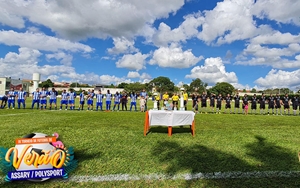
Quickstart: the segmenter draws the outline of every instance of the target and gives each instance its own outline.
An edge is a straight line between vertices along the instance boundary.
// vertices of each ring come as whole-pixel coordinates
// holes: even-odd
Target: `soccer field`
[[[168,137],[167,128],[163,127],[152,127],[150,132],[147,136],[143,136],[143,130],[145,113],[137,112],[123,112],[69,111],[60,111],[21,109],[8,110],[0,109],[1,135],[0,146],[8,148],[14,146],[14,140],[32,132],[39,132],[51,135],[55,132],[59,133],[62,140],[66,146],[71,146],[75,148],[75,156],[79,163],[77,169],[72,173],[67,181],[60,181],[50,180],[42,183],[20,182],[14,184],[1,181],[0,187],[18,187],[22,186],[31,187],[90,187],[300,187],[300,165],[297,154],[300,150],[300,139],[299,116],[275,116],[228,114],[196,114],[196,136],[192,137],[188,127],[174,127],[172,137]],[[153,103],[148,102],[150,109]]]

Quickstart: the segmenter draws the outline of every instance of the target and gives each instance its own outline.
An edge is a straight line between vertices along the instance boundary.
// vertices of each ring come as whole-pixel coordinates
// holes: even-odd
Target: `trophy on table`
[[[183,96],[185,88],[184,90],[184,88],[180,88],[180,111],[185,111],[184,102],[184,96]]]
[[[153,93],[154,98],[153,99],[154,105],[153,106],[153,110],[158,110],[158,103],[157,105],[158,101],[157,102],[156,97],[158,94],[156,91],[155,84],[153,83],[152,93]]]

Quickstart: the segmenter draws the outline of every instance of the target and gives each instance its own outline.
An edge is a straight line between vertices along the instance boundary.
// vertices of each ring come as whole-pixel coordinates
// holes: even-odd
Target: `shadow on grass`
[[[74,153],[75,159],[77,159],[79,163],[79,164],[84,161],[93,160],[96,158],[100,158],[102,156],[102,152],[96,151],[98,152],[90,152],[87,150],[75,150]]]
[[[185,133],[191,133],[191,131],[190,126],[180,126],[176,127],[173,127],[172,130],[172,134]],[[153,133],[161,133],[168,134],[168,127],[166,126],[154,126],[156,127],[151,127],[148,133],[148,134]]]
[[[275,168],[277,169],[275,170],[290,170],[294,168],[299,165],[298,159],[296,153],[293,153],[285,148],[276,145],[270,142],[269,142],[264,138],[260,136],[255,136],[256,140],[256,142],[248,144],[245,146],[248,150],[247,155],[248,155],[253,158],[260,162],[258,165],[259,166],[265,170],[271,170]]]
[[[180,146],[177,142],[167,141],[158,142],[156,146],[153,149],[152,153],[166,168],[166,173],[170,175],[174,175],[183,171],[188,171],[193,174],[197,173],[224,172],[233,172],[242,171],[246,172],[251,171],[283,170],[287,171],[295,165],[299,165],[297,159],[293,153],[286,149],[275,145],[266,141],[263,137],[256,136],[257,141],[245,146],[248,150],[248,155],[256,160],[260,161],[260,165],[250,165],[245,161],[233,155],[198,144],[187,146]],[[213,179],[205,180],[206,186],[229,187],[249,187],[249,182],[258,180],[250,179],[247,184],[240,184],[243,179],[230,179]],[[272,184],[272,179],[266,178],[260,182],[260,184],[275,187],[277,183]],[[197,184],[197,179],[186,181],[185,187],[195,187]],[[236,186],[230,184],[231,180],[234,185],[234,182],[239,182]]]

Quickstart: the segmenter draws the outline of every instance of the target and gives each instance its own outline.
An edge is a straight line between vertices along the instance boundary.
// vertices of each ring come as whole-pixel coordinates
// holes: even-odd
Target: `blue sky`
[[[106,0],[70,1],[20,0],[16,1],[0,1],[0,76],[9,76],[15,78],[31,78],[33,72],[41,73],[43,79],[49,78],[54,81],[64,81],[97,84],[117,84],[123,82],[148,82],[152,79],[161,76],[169,77],[176,85],[189,84],[194,78],[199,78],[211,86],[219,82],[228,82],[240,89],[246,89],[255,88],[259,89],[288,87],[294,90],[300,89],[300,1],[294,0],[226,0],[222,1],[208,0],[124,0]]]

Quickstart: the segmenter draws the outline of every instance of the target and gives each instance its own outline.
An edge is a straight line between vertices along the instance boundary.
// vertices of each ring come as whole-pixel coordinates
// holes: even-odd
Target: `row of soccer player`
[[[209,96],[204,93],[201,95],[192,95],[193,104],[193,108],[197,113],[201,106],[201,113],[207,113],[207,101],[209,101],[209,105],[211,108],[211,112],[214,112],[215,105],[216,103],[216,113],[221,113],[221,108],[223,103],[225,103],[225,108],[227,112],[232,113],[231,106],[234,102],[234,113],[239,113],[240,108],[240,104],[242,104],[243,113],[247,114],[250,108],[252,113],[256,113],[259,103],[260,114],[265,114],[266,104],[268,104],[268,114],[273,114],[274,116],[276,110],[276,115],[282,115],[282,105],[284,110],[284,114],[290,114],[290,106],[292,106],[293,112],[295,116],[299,106],[299,101],[300,99],[298,95],[296,95],[291,98],[287,94],[282,97],[277,94],[274,97],[272,93],[268,97],[263,94],[258,98],[255,93],[250,99],[246,93],[242,98],[238,92],[234,97],[228,94],[224,98],[221,94],[217,95],[212,94]]]
[[[120,103],[122,106],[122,110],[127,110],[127,106],[128,98],[130,97],[131,101],[130,111],[133,106],[135,110],[137,110],[136,103],[139,96],[133,92],[129,95],[125,92],[122,93],[116,92],[113,96],[108,89],[106,94],[102,94],[100,89],[97,94],[92,90],[88,90],[87,95],[84,90],[80,93],[79,98],[79,109],[83,110],[84,105],[86,101],[88,107],[88,111],[93,109],[94,98],[96,98],[96,109],[100,108],[102,111],[103,100],[105,95],[106,110],[111,110],[111,102],[114,98],[114,103],[113,110],[120,110]],[[31,99],[32,97],[32,103],[31,108],[33,109],[35,105],[39,109],[46,109],[47,103],[47,97],[49,97],[49,108],[57,109],[57,100],[58,92],[53,88],[49,92],[44,88],[40,91],[38,87],[32,94]],[[22,88],[18,91],[16,91],[12,88],[8,93],[8,94],[2,97],[1,108],[5,108],[7,102],[8,104],[8,109],[12,108],[13,110],[15,107],[15,102],[17,101],[19,110],[22,106],[25,110],[26,102],[25,104],[27,94]],[[60,108],[61,110],[65,104],[65,110],[69,106],[71,110],[75,110],[75,100],[77,96],[76,92],[72,88],[69,93],[65,90],[61,93]],[[146,102],[147,96],[148,98],[147,94],[144,89],[139,95],[142,100],[140,102],[143,108],[143,103],[145,103],[144,106],[145,110],[147,110],[147,106]]]

